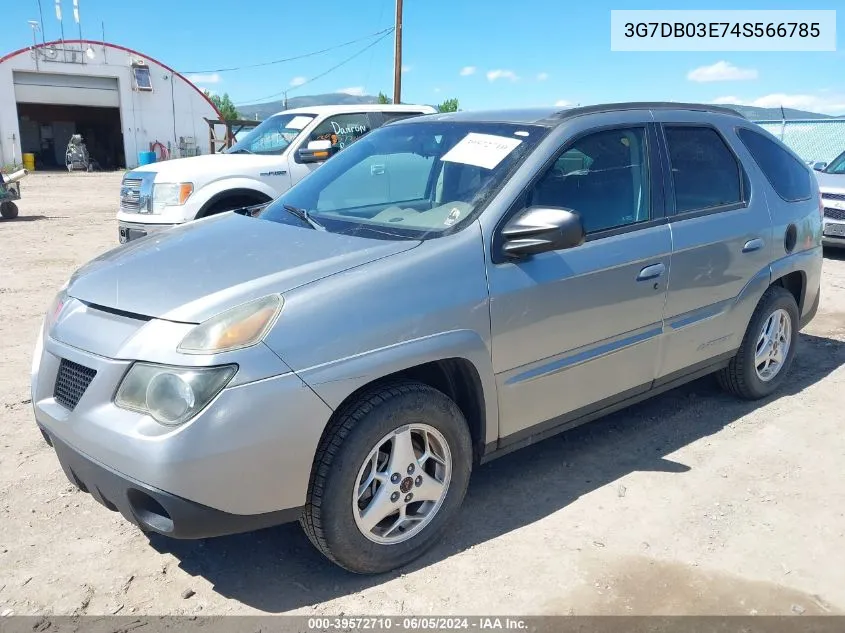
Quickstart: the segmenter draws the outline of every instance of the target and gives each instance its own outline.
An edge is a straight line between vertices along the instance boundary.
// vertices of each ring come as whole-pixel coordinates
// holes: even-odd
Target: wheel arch
[[[806,291],[806,273],[801,270],[795,270],[773,280],[771,285],[783,287],[794,297],[799,309],[799,318],[802,313],[805,301]]]
[[[297,373],[334,411],[334,415],[347,404],[372,387],[391,382],[406,380],[424,383],[444,393],[458,405],[467,421],[472,439],[474,458],[480,458],[485,447],[496,441],[498,434],[498,411],[495,382],[489,351],[477,333],[462,330],[411,341]]]
[[[213,194],[202,206],[195,217],[198,219],[219,213],[215,208],[224,202],[232,201],[235,206],[246,206],[268,202],[272,200],[271,196],[259,190],[246,187],[237,187],[230,189],[226,189]]]

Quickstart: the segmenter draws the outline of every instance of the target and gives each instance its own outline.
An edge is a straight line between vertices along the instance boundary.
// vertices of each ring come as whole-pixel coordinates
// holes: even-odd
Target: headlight
[[[244,304],[221,313],[198,325],[187,334],[178,347],[178,351],[186,353],[201,354],[218,353],[248,347],[259,343],[274,324],[283,305],[283,301],[281,295],[271,295]]]
[[[163,425],[176,426],[185,422],[197,414],[227,385],[237,371],[237,365],[230,365],[206,368],[187,368],[173,367],[137,362],[130,369],[122,381],[115,397],[115,406],[147,414]]]
[[[62,311],[67,301],[68,297],[66,290],[68,284],[65,284],[59,292],[54,297],[46,313],[43,321],[42,334],[46,337]]]
[[[157,183],[153,185],[153,192],[152,197],[154,213],[160,212],[167,206],[182,206],[193,192],[193,183]]]

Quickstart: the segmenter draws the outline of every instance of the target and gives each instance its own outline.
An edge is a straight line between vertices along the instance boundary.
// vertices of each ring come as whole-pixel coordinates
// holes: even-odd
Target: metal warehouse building
[[[196,86],[166,65],[136,51],[114,44],[84,40],[67,40],[31,46],[0,57],[0,164],[21,163],[23,153],[35,153],[37,169],[64,168],[66,147],[72,134],[81,134],[92,158],[104,169],[138,166],[139,152],[154,150],[160,158],[199,154],[203,143],[208,144],[209,130],[204,118],[217,119],[220,115],[214,106]]]

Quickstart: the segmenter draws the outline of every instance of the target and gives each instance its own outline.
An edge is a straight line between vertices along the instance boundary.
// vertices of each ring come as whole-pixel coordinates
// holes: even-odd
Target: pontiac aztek
[[[143,529],[178,538],[210,537],[299,520],[316,548],[345,569],[363,573],[385,572],[409,562],[435,543],[456,519],[474,465],[711,372],[729,392],[746,399],[763,399],[787,380],[801,328],[815,315],[820,297],[822,215],[818,186],[809,169],[778,140],[731,110],[695,104],[634,103],[555,110],[442,113],[393,122],[368,133],[256,215],[227,212],[140,239],[96,258],[71,276],[46,315],[32,365],[32,400],[36,421],[71,482]]]

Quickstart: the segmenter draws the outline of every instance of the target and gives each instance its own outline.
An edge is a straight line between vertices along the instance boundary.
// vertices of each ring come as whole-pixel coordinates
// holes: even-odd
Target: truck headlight
[[[142,362],[135,362],[122,380],[114,400],[116,406],[126,409],[148,414],[161,424],[169,426],[178,426],[189,420],[202,410],[230,381],[237,371],[237,365],[230,365],[202,368],[173,367]]]
[[[179,206],[184,205],[192,193],[194,188],[192,183],[184,182],[186,183],[156,183],[153,185],[152,198],[152,209],[153,213],[160,213],[166,206]]]
[[[178,346],[178,351],[191,354],[211,354],[249,347],[260,342],[275,323],[283,305],[283,298],[279,295],[269,295],[230,309],[210,318],[192,329]]]

